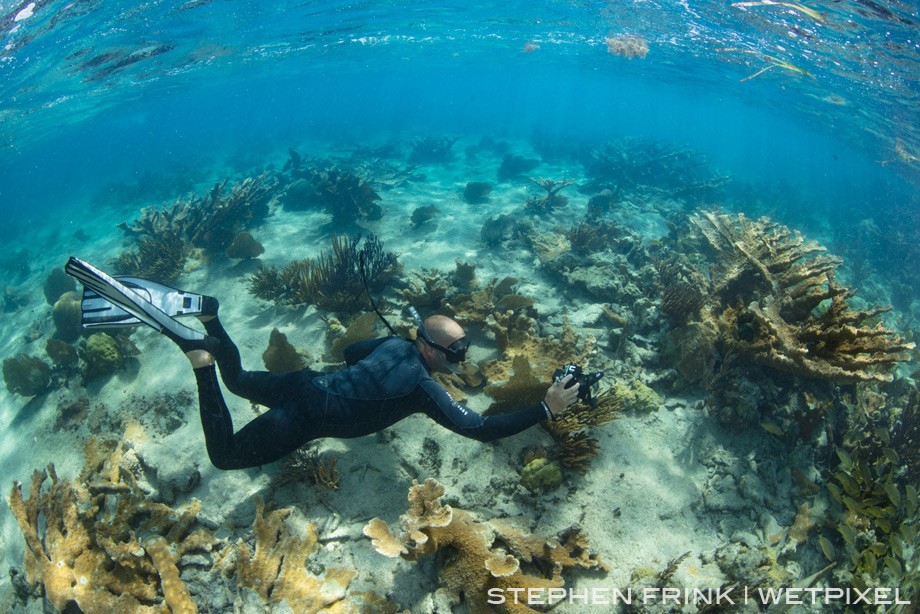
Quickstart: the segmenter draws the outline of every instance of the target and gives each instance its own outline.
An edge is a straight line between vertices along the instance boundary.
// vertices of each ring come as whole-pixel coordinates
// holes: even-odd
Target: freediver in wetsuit
[[[176,342],[192,363],[198,386],[200,413],[208,454],[215,467],[226,470],[253,467],[276,461],[312,440],[323,437],[354,438],[377,432],[412,414],[421,412],[455,433],[484,442],[516,434],[544,420],[551,419],[578,399],[578,384],[567,388],[571,374],[551,384],[542,403],[502,415],[483,417],[450,398],[446,390],[431,378],[431,372],[448,370],[448,365],[462,362],[469,344],[461,326],[449,317],[434,315],[425,320],[414,343],[396,336],[356,343],[345,349],[347,368],[330,374],[307,369],[286,373],[243,370],[239,351],[217,318],[218,306],[216,299],[175,290],[136,278],[113,278],[84,261],[72,257],[65,269],[86,286],[83,303],[84,327],[144,322]],[[232,393],[269,408],[236,433],[219,385],[215,362],[225,385]],[[204,324],[207,336],[181,324],[170,315],[195,315]]]

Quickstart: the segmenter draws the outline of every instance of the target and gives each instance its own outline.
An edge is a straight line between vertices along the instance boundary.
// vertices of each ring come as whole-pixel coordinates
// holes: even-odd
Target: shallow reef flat
[[[71,220],[93,210],[93,226],[33,227],[6,267],[0,462],[9,495],[0,517],[0,606],[5,611],[142,611],[449,612],[542,612],[546,596],[564,597],[555,612],[584,612],[575,594],[632,594],[621,612],[699,611],[698,605],[638,597],[663,591],[810,588],[899,589],[901,598],[914,597],[917,581],[917,431],[920,425],[914,297],[896,299],[880,272],[866,297],[848,283],[855,275],[827,236],[806,236],[731,189],[733,181],[686,147],[634,139],[578,147],[443,134],[346,147],[321,141],[286,145],[250,172],[217,165],[170,194],[168,173],[152,184],[100,189],[110,200],[74,198]],[[473,343],[463,368],[438,378],[453,397],[479,412],[500,413],[541,400],[555,369],[569,362],[603,374],[590,403],[579,403],[554,421],[488,445],[462,438],[417,415],[363,439],[314,441],[282,461],[256,470],[221,472],[209,464],[199,423],[194,378],[182,353],[149,329],[79,330],[79,289],[60,269],[71,253],[120,274],[143,276],[220,298],[222,319],[251,370],[339,369],[348,343],[386,334],[367,300],[369,292],[400,335],[414,332],[406,307],[451,316],[464,326]],[[226,394],[237,429],[265,409]],[[518,587],[535,591],[529,605]]]

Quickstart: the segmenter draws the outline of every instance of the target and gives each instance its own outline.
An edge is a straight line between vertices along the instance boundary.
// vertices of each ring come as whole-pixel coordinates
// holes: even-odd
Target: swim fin
[[[207,314],[209,301],[214,299],[208,297],[183,291],[142,278],[129,276],[113,276],[114,279],[120,282],[160,309],[170,317]],[[141,323],[140,319],[114,304],[90,288],[85,288],[82,301],[82,323],[84,328],[133,326]]]
[[[65,271],[78,280],[95,295],[90,297],[90,301],[102,299],[116,306],[139,321],[153,328],[176,342],[184,352],[196,349],[206,349],[209,340],[216,340],[181,324],[149,300],[141,293],[88,263],[72,256],[65,266]]]

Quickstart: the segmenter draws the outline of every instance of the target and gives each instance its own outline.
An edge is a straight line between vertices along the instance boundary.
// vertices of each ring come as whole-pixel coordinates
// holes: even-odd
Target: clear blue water
[[[123,235],[113,221],[135,220],[144,206],[167,206],[227,178],[232,182],[285,162],[289,146],[309,155],[316,142],[324,145],[317,155],[433,135],[461,138],[458,150],[488,137],[509,142],[515,151],[543,155],[548,167],[576,149],[631,137],[689,148],[707,161],[713,175],[731,177],[719,201],[699,204],[773,216],[845,257],[840,276],[860,282],[860,300],[896,306],[885,322],[917,340],[920,303],[920,8],[915,0],[803,0],[799,3],[684,0],[441,2],[250,1],[220,0],[118,2],[95,0],[0,0],[0,241],[5,254],[0,260],[7,303],[24,288],[32,300],[6,321],[17,332],[0,339],[5,354],[39,354],[52,330],[41,287],[50,269],[64,263],[69,250],[86,250],[101,259],[116,257]],[[415,250],[415,263],[472,256],[492,266],[490,248],[474,244],[485,211],[462,204],[455,188],[474,178],[440,168],[430,171],[430,191],[459,209],[442,213],[456,226],[438,228],[441,251]],[[51,424],[54,397],[30,401],[12,395],[0,415],[38,441],[41,411]],[[14,480],[50,460],[22,454],[20,440],[12,436],[0,441],[0,463]],[[761,465],[794,466],[797,450],[781,450],[754,423],[749,427],[763,437],[753,448]],[[647,40],[648,55],[631,59],[608,52],[607,38],[625,35]],[[405,217],[388,216],[386,240],[425,245],[425,230],[403,228]],[[531,185],[520,177],[501,187],[523,201],[494,203],[517,214]],[[0,533],[6,530],[9,557],[21,555],[22,544],[10,518],[0,516]],[[424,183],[403,192],[403,208],[428,204]],[[242,268],[218,262],[240,293],[225,301],[243,300]],[[307,243],[325,230],[266,227]],[[115,379],[77,392],[93,399],[103,386],[133,388]],[[355,517],[379,514],[376,492]],[[285,320],[291,328],[322,336],[302,324],[302,313]],[[294,256],[277,249],[263,260],[279,265]],[[262,338],[243,347],[257,366]],[[796,509],[789,499],[780,519],[789,527]],[[40,263],[24,274],[20,249]],[[571,158],[553,169],[582,170]],[[626,462],[657,466],[657,457]],[[193,463],[207,464],[203,445]],[[0,577],[7,577],[9,560],[0,562]],[[187,372],[174,386],[191,386]],[[90,237],[80,244],[73,228]],[[96,207],[105,221],[94,227]],[[577,222],[579,211],[561,222]]]
[[[710,156],[716,166],[737,178],[788,183],[821,208],[832,209],[870,183],[887,185],[893,199],[915,198],[920,156],[918,7],[902,2],[845,1],[808,4],[825,22],[789,5],[749,6],[687,1],[681,2],[517,2],[454,4],[367,2],[152,2],[139,4],[87,2],[2,2],[0,24],[0,202],[9,215],[28,207],[32,216],[60,206],[108,181],[198,158],[271,151],[316,136],[345,142],[423,133],[482,134],[526,138],[536,133],[565,142],[598,141],[627,134],[683,143]],[[607,53],[605,37],[625,33],[648,39],[648,57],[630,60]],[[809,74],[776,65],[782,61]],[[769,66],[760,76],[740,81]],[[539,48],[525,53],[528,41]]]

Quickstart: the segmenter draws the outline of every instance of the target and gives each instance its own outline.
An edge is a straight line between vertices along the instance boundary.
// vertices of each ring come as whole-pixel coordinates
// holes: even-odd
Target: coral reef
[[[413,228],[417,228],[431,221],[440,211],[439,209],[433,206],[427,206],[414,209],[410,218]]]
[[[915,346],[906,343],[876,319],[886,308],[852,311],[848,301],[856,292],[834,281],[834,273],[839,259],[819,254],[825,249],[814,242],[806,242],[801,235],[765,218],[753,222],[744,217],[702,211],[689,219],[702,236],[712,253],[708,307],[708,317],[714,318],[723,344],[744,360],[797,375],[843,383],[872,380],[891,381],[891,375],[882,369],[909,358],[906,352]]]
[[[622,406],[623,410],[628,411],[633,411],[639,413],[648,413],[656,410],[661,406],[662,400],[660,396],[648,386],[640,380],[635,379],[628,383],[620,381],[615,382],[611,388],[611,393]]]
[[[704,275],[694,268],[683,258],[677,254],[670,258],[659,260],[656,264],[661,291],[661,311],[673,322],[680,325],[697,318],[708,297],[706,291],[709,282]]]
[[[46,343],[46,353],[52,361],[53,365],[68,369],[75,367],[79,361],[79,355],[75,347],[65,342],[55,339],[49,339]]]
[[[597,220],[610,212],[619,201],[623,191],[617,188],[616,192],[610,189],[604,189],[599,193],[590,197],[588,203],[585,216],[587,221]]]
[[[47,391],[50,387],[52,371],[50,366],[40,359],[26,354],[20,354],[12,358],[6,358],[3,362],[3,376],[7,389],[13,393],[28,397],[36,396]]]
[[[112,262],[115,273],[123,275],[130,275],[159,280],[163,283],[171,283],[178,279],[184,271],[190,252],[189,244],[173,229],[165,229],[155,234],[138,237],[137,250],[123,252]]]
[[[711,202],[718,197],[729,178],[715,174],[707,160],[687,148],[648,139],[636,138],[624,138],[607,144],[602,147],[585,151],[582,160],[589,181],[579,189],[588,193],[596,193],[608,189],[618,195],[623,190],[636,190],[653,186],[658,189],[667,190],[670,197],[684,200],[690,203]]]
[[[244,231],[237,234],[228,248],[226,252],[228,257],[236,259],[244,260],[257,258],[265,252],[265,247],[249,233]]]
[[[366,312],[355,316],[347,322],[347,326],[334,317],[327,320],[328,325],[326,329],[327,337],[330,341],[330,352],[326,358],[328,362],[344,362],[345,358],[344,352],[351,345],[357,342],[375,338],[375,327],[378,317],[374,312]]]
[[[538,215],[544,215],[551,214],[558,208],[565,206],[568,202],[567,198],[559,194],[561,190],[573,184],[574,182],[566,179],[558,180],[545,179],[545,178],[536,179],[530,178],[531,182],[547,192],[542,198],[530,197],[525,206],[529,212]]]
[[[121,443],[103,442],[92,439],[85,444],[86,464],[76,480],[60,480],[51,464],[46,471],[34,471],[27,499],[23,499],[21,485],[17,482],[11,491],[9,505],[25,537],[26,547],[24,567],[31,587],[43,586],[46,598],[59,611],[69,611],[74,606],[87,613],[156,611],[196,612],[197,608],[179,575],[178,562],[185,554],[195,552],[208,555],[222,544],[206,529],[196,526],[200,505],[196,500],[177,510],[145,498],[132,473],[124,468],[126,452]],[[46,490],[43,485],[50,476],[51,486]]]
[[[328,460],[323,460],[315,449],[301,448],[283,459],[281,470],[272,480],[272,487],[279,488],[291,483],[311,483],[327,490],[337,490],[339,486],[339,477],[336,467],[336,457],[332,454],[327,455]]]
[[[910,391],[900,412],[886,404],[884,395],[879,395],[866,384],[857,387],[856,394],[845,406],[847,428],[835,449],[836,467],[831,464],[826,489],[830,496],[827,518],[817,540],[827,560],[836,564],[834,581],[863,590],[879,587],[898,587],[904,599],[916,598],[920,585],[917,569],[920,557],[915,547],[920,510],[916,473],[917,453],[913,437],[920,429],[918,425],[920,395],[915,389]],[[868,406],[877,404],[877,410],[866,411]]]
[[[312,179],[313,188],[317,198],[332,216],[332,224],[334,228],[352,228],[359,219],[378,220],[383,216],[383,210],[377,203],[381,198],[368,182],[357,175],[349,172],[344,172],[337,169],[332,169],[327,172],[314,175]]]
[[[499,168],[497,174],[499,181],[506,181],[515,177],[523,175],[533,170],[540,164],[540,160],[534,159],[530,159],[514,154],[506,153],[503,157]]]
[[[472,181],[467,183],[463,191],[463,197],[464,201],[470,204],[482,204],[489,201],[489,195],[492,191],[492,185],[487,182],[478,182]]]
[[[562,483],[562,469],[559,463],[544,457],[542,458],[535,458],[529,462],[523,467],[520,478],[521,484],[531,492],[536,494],[546,492],[554,489]]]
[[[506,240],[512,237],[516,231],[519,223],[515,217],[510,214],[501,214],[496,217],[489,217],[483,225],[480,234],[482,242],[488,247],[496,247]]]
[[[87,338],[83,344],[82,355],[85,363],[84,372],[84,380],[88,381],[111,374],[119,370],[127,357],[123,351],[123,346],[118,343],[115,338],[105,333],[94,333]]]
[[[307,259],[291,262],[279,270],[274,267],[264,267],[250,278],[250,292],[258,298],[290,305],[313,304],[319,309],[335,312],[356,312],[363,305],[357,298],[364,295],[365,287],[362,272],[366,275],[368,286],[373,290],[379,290],[390,277],[400,272],[396,254],[383,251],[382,245],[374,234],[364,238],[363,244],[359,250],[360,240],[353,240],[347,237],[332,236],[332,252],[325,252],[316,259]]]
[[[44,284],[43,291],[48,304],[53,306],[66,292],[72,292],[76,290],[76,284],[74,279],[68,275],[63,269],[56,268],[51,271]]]
[[[621,399],[608,390],[597,395],[595,408],[583,403],[577,403],[569,408],[554,420],[544,422],[543,425],[557,444],[552,456],[564,467],[584,474],[590,466],[591,459],[597,455],[598,441],[590,435],[592,429],[606,424],[619,417],[623,409]]]
[[[241,539],[234,545],[224,549],[220,558],[215,564],[228,575],[235,575],[238,590],[248,589],[254,592],[262,603],[273,611],[285,608],[289,611],[307,614],[329,613],[354,614],[363,611],[377,611],[376,606],[382,602],[375,594],[348,594],[348,587],[357,572],[344,568],[327,568],[323,576],[314,575],[307,568],[307,562],[319,548],[315,527],[310,523],[295,525],[291,509],[268,510],[260,498],[256,502],[257,511],[252,527],[254,538],[254,549]]]
[[[305,367],[305,361],[293,345],[289,343],[285,334],[280,332],[277,328],[273,328],[270,334],[269,345],[262,355],[263,362],[268,371],[277,372],[288,372],[299,371]]]
[[[82,324],[81,295],[76,292],[66,292],[56,301],[52,309],[52,317],[56,330],[56,335],[62,340],[66,342],[71,342],[77,339],[80,335],[82,331]]]
[[[409,510],[401,516],[401,532],[395,536],[385,521],[375,517],[363,529],[377,551],[385,556],[413,560],[440,551],[450,552],[453,556],[440,568],[441,585],[453,595],[465,597],[471,612],[492,612],[531,613],[536,611],[511,598],[496,606],[487,602],[489,589],[520,588],[545,589],[565,586],[563,572],[569,569],[607,569],[588,549],[585,537],[578,529],[569,530],[557,538],[549,539],[523,533],[505,520],[478,521],[469,512],[440,503],[445,488],[435,480],[429,478],[423,485],[414,480],[409,490]]]
[[[145,208],[138,219],[130,224],[123,223],[118,226],[128,235],[137,239],[138,252],[125,252],[115,262],[117,272],[154,278],[163,282],[174,281],[182,272],[190,247],[200,248],[207,257],[224,254],[240,232],[261,222],[269,213],[269,202],[277,188],[277,179],[272,173],[264,173],[256,177],[243,179],[227,190],[228,181],[216,184],[206,195],[178,202],[167,208]]]
[[[425,137],[416,139],[412,144],[412,149],[408,158],[408,163],[416,165],[445,164],[453,161],[454,156],[452,148],[458,137],[452,137],[441,136],[437,137]]]

